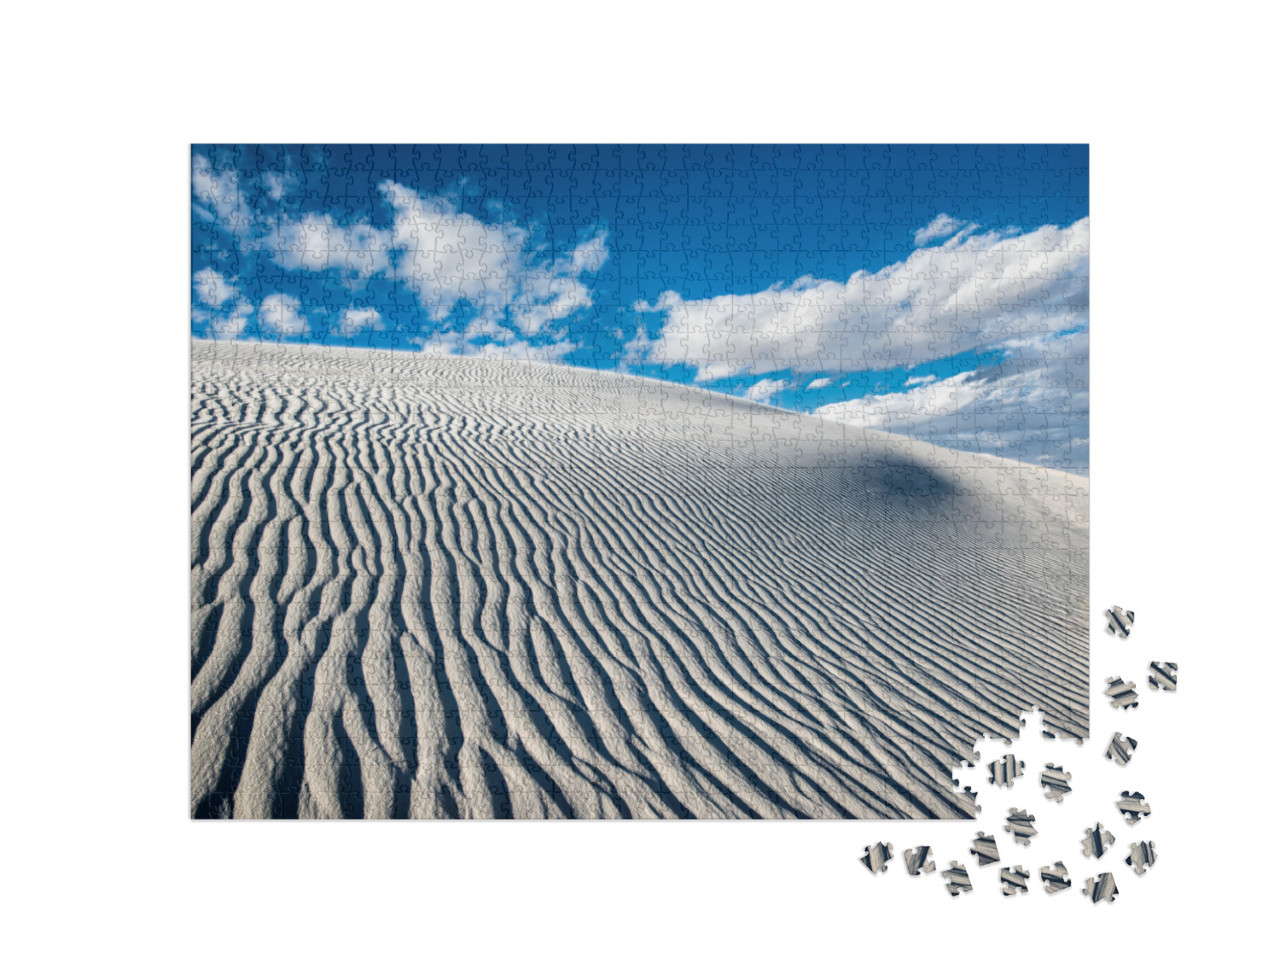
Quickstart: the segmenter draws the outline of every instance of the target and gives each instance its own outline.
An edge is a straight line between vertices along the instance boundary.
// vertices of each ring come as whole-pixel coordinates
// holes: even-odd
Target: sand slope
[[[1051,726],[1079,736],[1087,733],[1087,480],[830,423],[678,385],[572,368],[387,352],[193,342],[192,447],[191,805],[194,816],[293,817],[961,816],[972,813],[951,790],[950,769],[983,732],[1014,732],[1020,708],[1041,705]]]

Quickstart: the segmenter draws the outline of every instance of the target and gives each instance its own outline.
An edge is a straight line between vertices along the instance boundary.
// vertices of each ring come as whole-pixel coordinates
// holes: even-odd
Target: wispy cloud
[[[941,213],[925,227],[915,231],[914,240],[916,247],[922,247],[933,241],[956,234],[963,228],[977,226],[956,219],[945,213]]]

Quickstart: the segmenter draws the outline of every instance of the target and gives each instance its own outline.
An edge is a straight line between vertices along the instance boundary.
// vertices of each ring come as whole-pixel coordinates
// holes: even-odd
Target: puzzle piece
[[[1111,707],[1125,709],[1136,708],[1138,703],[1137,695],[1132,682],[1127,682],[1118,677],[1108,677],[1107,682],[1107,687],[1104,694],[1111,700]]]
[[[1001,759],[993,762],[988,765],[990,776],[989,783],[1005,787],[1012,787],[1014,780],[1022,775],[1024,770],[1024,763],[1018,760],[1011,754],[1007,754]]]
[[[905,851],[904,856],[905,865],[908,875],[916,876],[935,872],[935,863],[930,859],[931,851],[930,846],[923,846],[917,849],[909,849]]]
[[[893,844],[877,843],[864,847],[865,855],[859,859],[873,874],[887,872],[887,863],[892,860]]]
[[[1105,757],[1121,766],[1127,765],[1138,745],[1137,740],[1123,735],[1119,732],[1115,732],[1105,753]]]
[[[979,867],[999,861],[998,851],[995,838],[979,832],[972,845],[970,853],[977,857]]]
[[[953,779],[953,784],[956,788],[957,794],[962,796],[973,806],[975,813],[981,813],[981,807],[977,802],[977,792],[967,785],[962,788],[958,779]]]
[[[1150,672],[1148,681],[1150,689],[1155,690],[1163,689],[1170,692],[1176,692],[1178,664],[1173,662],[1160,662],[1152,661],[1149,666]]]
[[[1114,836],[1103,828],[1102,823],[1097,823],[1094,828],[1085,830],[1086,835],[1082,841],[1084,855],[1100,858],[1115,841]]]
[[[1051,866],[1040,867],[1040,876],[1045,888],[1045,891],[1051,895],[1069,888],[1072,884],[1066,867],[1060,860]]]
[[[1134,612],[1130,610],[1125,610],[1116,604],[1105,612],[1107,619],[1106,631],[1111,635],[1125,638],[1129,636],[1134,620]]]
[[[973,888],[965,865],[952,860],[950,864],[950,868],[943,870],[941,874],[946,882],[947,889],[953,898],[963,892],[971,892]]]
[[[1065,794],[1072,792],[1069,784],[1072,774],[1064,771],[1063,767],[1048,763],[1041,775],[1041,786],[1046,790],[1045,797],[1054,800],[1059,803],[1063,802]]]
[[[1126,864],[1132,867],[1136,875],[1142,876],[1148,868],[1156,862],[1155,846],[1153,842],[1138,842],[1130,845],[1130,854],[1125,860]]]
[[[1019,865],[1012,867],[1002,867],[1000,871],[1000,879],[1004,895],[1009,896],[1027,893],[1029,874]]]
[[[1095,904],[1102,901],[1113,902],[1119,891],[1112,874],[1108,872],[1102,872],[1097,877],[1087,880],[1082,890]]]
[[[1132,825],[1137,823],[1145,816],[1150,815],[1151,811],[1149,804],[1145,803],[1145,798],[1142,793],[1123,791],[1120,799],[1116,804],[1128,823]]]
[[[1035,817],[1027,814],[1025,810],[1010,808],[1005,831],[1013,834],[1015,843],[1029,847],[1031,837],[1039,833],[1034,827]]]

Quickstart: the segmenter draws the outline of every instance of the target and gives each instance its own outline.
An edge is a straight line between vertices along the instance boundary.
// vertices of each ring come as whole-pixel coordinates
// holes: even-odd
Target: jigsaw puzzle
[[[946,882],[946,888],[953,898],[963,892],[971,892],[973,888],[968,875],[966,867],[962,864],[951,860],[949,869],[943,870],[941,874]]]
[[[860,861],[872,874],[887,872],[887,863],[892,860],[893,844],[875,843],[866,847]]]
[[[1051,895],[1069,889],[1071,885],[1067,867],[1059,860],[1052,866],[1045,866],[1040,868],[1040,876],[1046,892]]]
[[[995,838],[980,832],[973,841],[970,853],[977,857],[979,868],[999,860],[998,850]]]
[[[1119,891],[1112,874],[1108,872],[1102,872],[1096,877],[1088,879],[1083,887],[1083,891],[1095,904],[1101,902],[1113,902]]]
[[[1072,774],[1064,771],[1063,767],[1048,763],[1041,775],[1041,786],[1046,790],[1045,797],[1054,800],[1059,803],[1063,801],[1066,794],[1071,792],[1070,782]]]
[[[1127,765],[1138,745],[1137,740],[1123,735],[1119,732],[1113,734],[1105,753],[1106,757],[1121,766]]]
[[[1109,634],[1124,638],[1129,636],[1134,620],[1134,611],[1126,610],[1117,604],[1106,612],[1107,619],[1106,630]]]
[[[906,849],[904,856],[905,865],[908,875],[916,876],[935,872],[935,864],[931,858],[931,849],[927,845],[916,849]]]
[[[1084,855],[1088,857],[1100,858],[1114,842],[1115,838],[1110,832],[1105,830],[1101,824],[1097,823],[1093,829],[1085,829],[1086,834],[1082,841]]]
[[[1112,707],[1126,710],[1137,707],[1138,699],[1132,682],[1127,682],[1118,677],[1108,677],[1105,694],[1110,701]]]
[[[1155,844],[1151,842],[1138,842],[1130,845],[1130,854],[1124,861],[1132,867],[1136,875],[1142,876],[1148,867],[1154,864],[1156,860]]]
[[[1000,879],[1002,887],[1002,891],[1005,896],[1024,895],[1028,892],[1028,884],[1029,874],[1018,865],[1013,867],[1003,867],[1000,871]]]
[[[191,148],[189,810],[194,818],[970,818],[978,801],[947,769],[983,734],[1013,739],[1026,706],[1042,708],[1045,733],[1079,741],[1089,734],[1088,153],[1086,146],[558,145],[200,145]],[[993,783],[1008,788],[1024,767],[1010,755],[988,767]],[[1132,612],[1112,616],[1127,635]]]
[[[1149,688],[1157,691],[1161,689],[1175,693],[1177,685],[1177,674],[1178,664],[1171,662],[1160,662],[1152,661],[1149,666],[1150,672],[1148,679]]]
[[[1117,807],[1124,816],[1126,822],[1132,825],[1137,823],[1145,816],[1150,815],[1151,810],[1142,793],[1126,791],[1122,791],[1120,800],[1116,803]]]
[[[1038,832],[1034,827],[1035,817],[1022,810],[1010,808],[1006,823],[1005,830],[1013,835],[1015,843],[1020,845],[1029,846],[1032,837],[1036,836]]]

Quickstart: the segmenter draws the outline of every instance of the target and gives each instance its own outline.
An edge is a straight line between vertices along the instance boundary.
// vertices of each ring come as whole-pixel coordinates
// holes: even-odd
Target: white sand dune
[[[195,817],[688,817],[937,817],[973,815],[952,789],[950,770],[982,733],[1015,733],[1020,709],[1040,705],[1050,726],[1075,736],[1087,734],[1088,482],[1075,476],[841,425],[675,384],[566,367],[361,350],[200,342],[193,343],[191,801]]]

